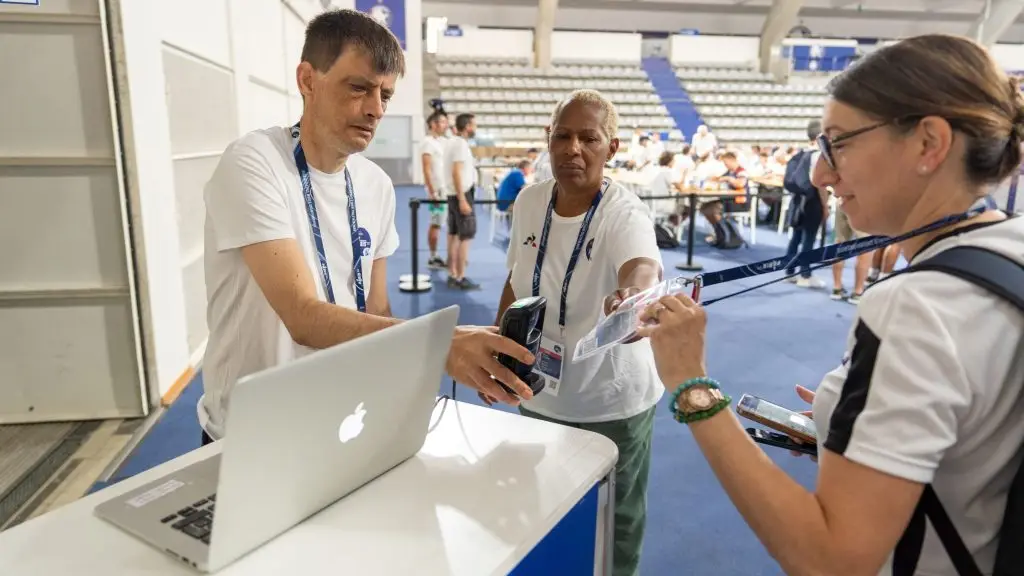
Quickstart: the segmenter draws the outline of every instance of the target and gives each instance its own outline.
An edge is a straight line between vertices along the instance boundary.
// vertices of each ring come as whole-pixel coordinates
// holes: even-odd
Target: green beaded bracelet
[[[696,385],[704,385],[712,389],[720,389],[719,383],[713,379],[705,377],[696,377],[687,380],[672,392],[669,408],[671,413],[676,414],[677,412],[677,404],[679,395],[684,391]]]

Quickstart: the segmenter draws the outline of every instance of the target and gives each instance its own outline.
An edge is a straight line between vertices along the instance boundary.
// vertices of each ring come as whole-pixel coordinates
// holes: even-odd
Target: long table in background
[[[678,194],[679,198],[686,197],[688,202],[687,261],[679,264],[675,268],[687,271],[700,271],[703,267],[692,260],[695,241],[695,216],[701,200],[731,197],[749,199],[750,243],[756,245],[756,225],[758,214],[759,186],[782,188],[782,177],[774,174],[747,178],[754,185],[750,191],[735,191],[688,187]],[[654,175],[649,172],[622,170],[606,170],[608,177],[636,191],[641,198],[652,200],[649,187]]]

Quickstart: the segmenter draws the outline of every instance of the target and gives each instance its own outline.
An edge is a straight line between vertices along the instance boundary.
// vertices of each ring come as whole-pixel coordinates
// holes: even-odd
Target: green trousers
[[[647,492],[650,464],[655,406],[633,417],[606,422],[578,423],[565,422],[539,415],[520,407],[520,411],[523,415],[601,434],[614,442],[618,446],[619,456],[615,468],[615,488],[613,576],[637,576],[646,522]]]

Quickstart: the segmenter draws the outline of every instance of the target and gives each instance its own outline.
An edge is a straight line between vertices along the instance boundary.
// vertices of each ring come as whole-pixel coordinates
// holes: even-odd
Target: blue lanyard
[[[1006,212],[1010,214],[1013,214],[1015,210],[1015,201],[1021,172],[1019,171],[1014,174],[1011,180],[1007,201]]]
[[[797,254],[794,258],[779,257],[723,270],[699,275],[695,278],[701,287],[720,284],[791,268],[803,264],[817,268],[898,243],[922,234],[940,229],[976,216],[988,210],[998,208],[990,195],[978,200],[967,212],[946,217],[914,230],[895,237],[872,236],[810,250]],[[768,282],[703,302],[704,306],[786,279],[780,278]]]
[[[299,139],[299,126],[297,123],[291,130],[294,146],[294,155],[303,191],[304,202],[311,229],[312,238],[317,255],[321,278],[327,301],[332,304],[336,303],[318,218],[308,164]],[[348,216],[353,255],[353,270],[356,306],[361,313],[366,311],[363,269],[361,259],[363,255],[362,243],[359,238],[356,207],[354,191],[349,171],[346,165],[345,172]]]
[[[567,299],[570,281],[586,239],[591,221],[602,198],[611,181],[605,180],[601,190],[596,194],[589,209],[585,215],[567,267],[561,290],[559,317],[559,326],[564,329],[566,322]],[[532,295],[539,297],[542,267],[545,257],[556,197],[557,185],[556,185],[547,209],[543,228],[541,233],[533,276]]]

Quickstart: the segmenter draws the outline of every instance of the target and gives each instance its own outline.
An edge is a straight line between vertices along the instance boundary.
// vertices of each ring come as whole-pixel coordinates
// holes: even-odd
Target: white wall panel
[[[642,45],[642,38],[641,34],[625,33],[605,33],[562,31],[555,30],[552,34],[551,41],[551,55],[553,61],[593,61],[639,63],[641,59]]]
[[[471,25],[461,27],[462,36],[440,36],[438,40],[437,55],[442,56],[497,57],[529,59],[533,57],[533,30],[522,30],[481,29]],[[446,14],[433,14],[425,4],[425,15],[434,15],[443,16]],[[462,21],[448,20],[450,24],[458,24]],[[502,11],[504,7],[494,7],[495,10]]]
[[[219,162],[220,155],[208,157],[180,158],[174,161],[174,175],[178,230],[182,266],[188,264],[190,260],[202,255],[204,240],[205,206],[203,191],[205,186]]]
[[[222,66],[230,66],[231,55],[228,31],[228,21],[227,0],[175,0],[171,2],[149,0],[157,12],[161,26],[161,38],[166,43]]]
[[[239,135],[236,123],[234,89],[230,72],[214,66],[173,49],[165,49],[163,57],[172,155],[193,154],[203,152],[221,151]]]
[[[99,25],[74,25],[4,22],[0,13],[0,128],[0,132],[18,137],[0,138],[0,156],[89,157],[110,157],[113,153],[113,138],[109,114],[99,113],[109,109],[101,31]],[[31,65],[27,65],[26,55],[31,55]]]
[[[0,251],[0,290],[28,290],[107,287],[124,287],[128,284],[124,236],[116,176],[112,165],[105,167],[0,167],[0,244],[7,248]]]
[[[301,59],[302,50],[305,38],[305,23],[298,18],[293,12],[286,10],[284,14],[284,46],[286,54],[285,66],[285,87],[290,94],[299,95],[295,71]]]
[[[286,88],[285,67],[284,8],[280,0],[246,0],[245,25],[243,32],[248,48],[246,56],[248,62],[250,75],[276,87]]]
[[[187,315],[186,319],[187,331],[187,340],[190,350],[196,350],[201,346],[208,334],[208,330],[206,318],[207,305],[207,296],[205,278],[204,262],[201,257],[183,267],[183,283],[185,290]]]
[[[249,130],[261,129],[276,126],[290,125],[299,120],[298,116],[292,117],[289,110],[289,97],[280,91],[271,89],[256,83],[250,83],[249,93],[251,119],[253,123]]]
[[[742,36],[707,36],[675,35],[670,38],[670,60],[676,65],[695,64],[751,65],[758,61],[759,41],[758,37]]]
[[[61,303],[50,300],[20,303],[17,307],[8,307],[0,300],[0,371],[9,385],[0,386],[0,421],[25,421],[70,420],[84,418],[112,418],[140,412],[138,386],[116,386],[111,383],[135,383],[138,378],[134,335],[124,328],[135,323],[127,298],[118,296],[108,300],[85,300]]]
[[[298,120],[301,116],[303,109],[303,102],[301,96],[289,96],[289,118],[292,118]]]

